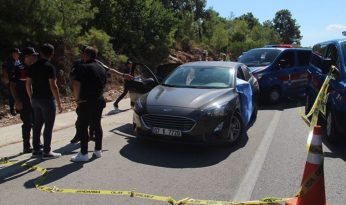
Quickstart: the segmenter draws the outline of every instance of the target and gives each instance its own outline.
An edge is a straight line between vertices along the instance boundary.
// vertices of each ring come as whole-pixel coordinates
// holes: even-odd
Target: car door
[[[295,67],[295,52],[292,50],[287,49],[286,51],[285,51],[280,55],[273,68],[274,70],[272,74],[273,79],[280,85],[282,93],[282,95],[286,96],[291,95],[292,91],[291,86],[290,76],[294,71]]]
[[[149,67],[148,68],[145,64],[135,63],[134,68],[134,79],[126,82],[126,86],[129,92],[131,102],[131,106],[133,106],[135,101],[141,96],[146,93],[147,93],[160,83],[159,82],[156,76]]]
[[[292,95],[304,95],[306,90],[306,88],[308,81],[308,73],[307,71],[309,67],[309,63],[311,55],[311,51],[309,50],[297,50],[296,53],[296,62],[290,73],[289,82],[290,80],[290,92],[292,92]]]

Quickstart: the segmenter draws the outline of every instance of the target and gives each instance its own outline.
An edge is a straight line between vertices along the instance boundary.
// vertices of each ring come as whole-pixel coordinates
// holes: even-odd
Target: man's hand
[[[134,77],[132,75],[128,74],[124,74],[124,78],[127,80],[133,80]]]
[[[19,111],[23,109],[23,105],[21,101],[15,101],[15,108]]]
[[[61,113],[63,112],[63,108],[61,104],[58,104],[58,112]]]

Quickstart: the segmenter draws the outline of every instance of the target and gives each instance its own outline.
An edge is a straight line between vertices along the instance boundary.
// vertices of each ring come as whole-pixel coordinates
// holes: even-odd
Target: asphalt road
[[[296,100],[273,107],[265,106],[259,111],[258,118],[254,125],[248,130],[247,135],[236,144],[230,147],[209,147],[136,141],[131,130],[132,111],[130,110],[103,118],[104,138],[104,154],[102,158],[93,160],[87,163],[70,163],[70,157],[79,151],[79,146],[68,144],[74,133],[74,127],[65,128],[54,132],[54,139],[53,148],[64,154],[62,158],[44,161],[36,160],[29,160],[30,155],[22,155],[14,159],[19,163],[24,162],[49,169],[49,173],[43,185],[65,188],[119,190],[130,190],[164,196],[171,196],[176,199],[188,197],[196,199],[221,200],[253,200],[268,197],[292,197],[299,188],[307,155],[306,144],[309,129],[298,116]],[[38,172],[28,170],[17,165],[0,167],[0,204],[86,204],[112,204],[151,205],[168,203],[119,196],[46,193],[36,190],[33,183],[39,176]],[[336,145],[324,144],[326,193],[328,202],[333,205],[346,204],[346,142],[341,142]],[[0,148],[0,153],[9,153],[14,150],[20,150],[21,144],[12,144]],[[88,148],[93,149],[94,144],[90,142]]]

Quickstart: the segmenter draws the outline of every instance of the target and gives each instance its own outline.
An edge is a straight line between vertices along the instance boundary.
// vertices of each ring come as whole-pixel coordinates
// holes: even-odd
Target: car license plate
[[[153,127],[152,129],[152,133],[154,134],[161,135],[172,136],[177,137],[181,137],[182,135],[181,131],[179,130],[175,130],[171,129],[161,128]]]

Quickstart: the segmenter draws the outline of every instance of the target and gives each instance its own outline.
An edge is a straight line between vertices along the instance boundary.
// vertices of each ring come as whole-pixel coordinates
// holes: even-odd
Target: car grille
[[[162,115],[149,115],[151,114],[142,116],[142,119],[147,126],[150,127],[157,127],[161,128],[174,129],[183,131],[187,131],[192,129],[195,124],[195,121],[191,119],[183,117],[172,116]]]

